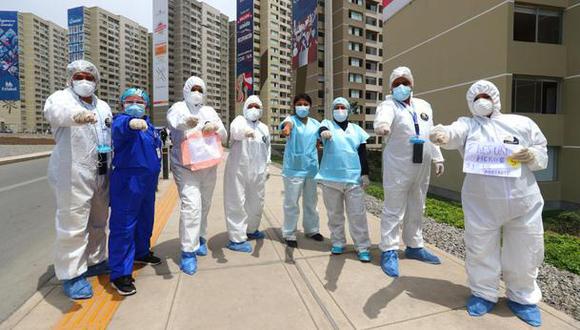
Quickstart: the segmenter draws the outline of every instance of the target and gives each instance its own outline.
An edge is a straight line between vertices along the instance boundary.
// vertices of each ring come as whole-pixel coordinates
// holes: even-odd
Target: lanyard
[[[420,128],[417,117],[417,114],[414,108],[414,106],[412,103],[409,107],[413,110],[409,110],[407,105],[403,103],[396,101],[400,104],[399,105],[404,107],[410,114],[413,120],[414,128],[415,129],[416,137],[419,137],[420,135]]]

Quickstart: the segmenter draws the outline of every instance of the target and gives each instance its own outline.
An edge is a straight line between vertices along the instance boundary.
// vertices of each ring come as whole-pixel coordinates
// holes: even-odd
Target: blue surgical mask
[[[411,95],[412,90],[411,87],[407,86],[401,84],[392,90],[392,94],[395,100],[396,100],[400,102],[406,101]]]
[[[336,121],[341,123],[348,119],[348,110],[338,109],[337,110],[333,110],[333,116]]]
[[[141,105],[136,104],[132,104],[126,107],[125,108],[125,113],[132,116],[137,118],[141,118],[144,116],[145,112],[145,107]]]
[[[303,118],[307,117],[309,115],[309,111],[310,107],[308,106],[296,106],[295,108],[296,114],[298,117]]]

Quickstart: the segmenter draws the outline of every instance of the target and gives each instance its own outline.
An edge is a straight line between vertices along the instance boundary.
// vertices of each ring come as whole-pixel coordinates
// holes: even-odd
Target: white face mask
[[[81,97],[88,97],[93,95],[96,89],[96,83],[94,82],[89,81],[85,80],[74,80],[72,83],[72,87],[74,92]]]
[[[260,119],[262,114],[261,109],[253,107],[248,109],[247,110],[245,115],[246,119],[247,119],[253,122],[254,122]]]
[[[191,93],[190,96],[189,101],[190,99],[191,104],[196,105],[202,104],[203,100],[203,94],[197,91],[195,91]]]
[[[335,109],[334,111],[333,109],[333,116],[336,121],[341,123],[348,119],[348,110],[339,109]]]
[[[493,111],[493,102],[490,100],[483,98],[481,98],[474,102],[473,109],[475,115],[485,117],[485,116],[489,116]]]

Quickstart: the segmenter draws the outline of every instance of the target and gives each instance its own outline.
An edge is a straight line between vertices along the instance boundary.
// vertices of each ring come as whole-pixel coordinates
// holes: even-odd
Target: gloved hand
[[[431,142],[437,145],[443,145],[449,143],[450,136],[449,135],[445,130],[442,125],[436,125],[432,130],[430,134],[430,138]]]
[[[362,181],[362,188],[364,189],[368,188],[368,187],[370,184],[370,180],[368,175],[364,175],[361,177]]]
[[[148,128],[147,122],[145,120],[136,118],[130,120],[129,123],[130,128],[134,130],[139,130],[146,131]]]
[[[73,116],[73,121],[78,124],[92,124],[97,123],[96,113],[87,110],[83,110]]]
[[[255,138],[255,134],[254,130],[253,130],[249,128],[247,128],[245,132],[245,137],[250,138]]]
[[[293,127],[293,123],[291,122],[286,122],[283,129],[281,133],[282,137],[288,137],[292,134],[291,133]]]
[[[191,115],[185,119],[186,124],[191,128],[193,128],[197,126],[199,121],[200,120],[196,117]]]
[[[390,127],[387,125],[383,125],[379,127],[378,126],[375,130],[375,133],[379,136],[386,136],[390,134]]]
[[[435,164],[434,162],[435,170],[435,174],[438,178],[439,177],[444,174],[445,170],[445,167],[443,162],[436,162]]]
[[[203,134],[210,134],[215,132],[218,130],[218,126],[215,124],[211,122],[209,122],[205,124],[202,130]]]
[[[328,130],[321,132],[321,138],[325,140],[331,140],[332,138],[332,133]]]
[[[519,151],[515,152],[511,155],[511,159],[518,161],[522,163],[528,163],[534,160],[535,156],[532,151],[531,152],[528,148],[524,148]]]

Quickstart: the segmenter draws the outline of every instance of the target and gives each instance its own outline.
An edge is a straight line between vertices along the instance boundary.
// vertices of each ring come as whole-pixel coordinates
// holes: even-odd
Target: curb
[[[51,155],[52,151],[48,151],[46,152],[42,152],[23,155],[0,158],[0,166],[15,163],[27,161],[32,160],[49,157]]]

